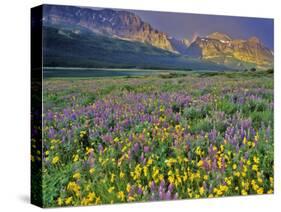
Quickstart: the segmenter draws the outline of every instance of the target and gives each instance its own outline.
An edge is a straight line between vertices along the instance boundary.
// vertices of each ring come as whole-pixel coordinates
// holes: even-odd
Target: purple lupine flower
[[[246,151],[244,156],[246,160],[249,158],[249,153],[247,152]]]
[[[136,154],[138,152],[139,148],[139,143],[135,143],[133,146],[133,150]]]
[[[50,128],[48,133],[48,137],[52,139],[55,137],[55,132],[54,128]]]
[[[239,153],[240,149],[240,147],[238,143],[236,146],[236,152]]]
[[[174,186],[171,182],[168,187],[168,191],[173,192]]]
[[[203,167],[207,170],[209,170],[210,169],[209,164],[206,160],[203,160]]]
[[[71,120],[74,121],[76,120],[76,115],[74,114],[71,115]]]
[[[160,200],[164,200],[165,198],[165,191],[164,193],[161,189],[161,192],[160,190],[158,194],[160,199]]]
[[[158,190],[159,191],[163,191],[164,190],[165,182],[163,179],[160,183]]]
[[[140,195],[144,194],[143,193],[143,191],[141,187],[139,187],[137,193]]]
[[[171,199],[172,196],[170,191],[168,190],[165,195],[165,200],[171,200],[172,198]]]
[[[156,186],[155,187],[155,182],[153,180],[150,186],[150,190],[153,191],[154,191]]]
[[[99,143],[98,148],[99,153],[102,153],[103,151],[103,146],[104,145],[100,144]]]
[[[211,142],[215,142],[217,135],[217,133],[215,129],[212,129],[210,133],[209,132],[208,137]]]
[[[144,152],[147,153],[150,151],[150,150],[149,146],[144,146]]]
[[[217,162],[216,158],[215,158],[212,163],[212,169],[217,169]]]

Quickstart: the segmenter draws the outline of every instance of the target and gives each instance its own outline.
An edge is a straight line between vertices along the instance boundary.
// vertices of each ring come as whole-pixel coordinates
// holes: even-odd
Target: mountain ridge
[[[191,58],[145,44],[141,42],[133,42],[125,40],[117,39],[99,34],[90,31],[84,30],[79,31],[75,30],[64,29],[53,27],[44,27],[43,33],[48,36],[43,36],[43,67],[74,67],[97,68],[126,68],[149,69],[198,70],[218,70],[220,71],[229,70],[227,67],[210,62]]]
[[[84,8],[73,6],[59,6],[47,5],[44,9],[43,21],[44,25],[49,26],[62,25],[74,28],[81,27],[98,34],[104,35],[119,39],[135,42],[139,42],[171,52],[192,58],[209,61],[232,68],[241,69],[245,69],[255,67],[262,69],[272,68],[273,64],[273,55],[272,51],[263,45],[259,38],[253,36],[246,40],[236,39],[222,32],[213,32],[206,36],[197,38],[191,42],[186,39],[179,40],[170,36],[166,33],[158,30],[148,23],[143,21],[141,18],[130,11],[107,9],[102,9],[98,10],[90,8]]]
[[[140,17],[131,12],[125,11],[117,11],[110,9],[95,10],[86,8],[82,8],[71,6],[66,6],[54,7],[46,7],[44,14],[45,21],[51,23],[56,24],[59,22],[63,22],[73,24],[77,24],[90,30],[97,33],[107,34],[108,35],[112,34],[120,37],[137,41],[146,42],[150,44],[159,48],[166,49],[171,51],[175,51],[169,42],[168,35],[155,29],[148,23],[142,21]]]

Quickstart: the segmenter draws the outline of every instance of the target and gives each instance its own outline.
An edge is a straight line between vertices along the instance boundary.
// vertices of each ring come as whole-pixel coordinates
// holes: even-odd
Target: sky
[[[221,32],[227,34],[231,37],[235,39],[247,39],[252,36],[256,36],[261,40],[263,44],[272,50],[274,49],[274,43],[273,38],[274,34],[273,27],[273,19],[257,18],[226,16],[204,15],[198,14],[176,13],[163,12],[145,11],[136,11],[135,9],[134,13],[141,17],[144,21],[149,23],[155,28],[161,31],[165,32],[170,36],[180,39],[186,38],[190,40],[196,36],[205,36],[214,32]]]

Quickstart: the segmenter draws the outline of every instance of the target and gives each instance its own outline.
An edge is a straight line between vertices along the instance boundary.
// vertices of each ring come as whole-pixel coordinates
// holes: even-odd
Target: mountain
[[[175,51],[167,35],[163,32],[161,32],[155,29],[149,24],[143,21],[142,21],[140,17],[131,12],[125,11],[117,11],[110,9],[95,10],[88,8],[83,8],[71,6],[60,6],[46,5],[43,12],[44,16],[43,20],[45,24],[52,25],[67,25],[78,26],[83,27],[93,32],[99,33],[107,35],[115,36],[121,39],[125,39],[147,43],[159,48],[171,51]]]
[[[225,34],[218,32],[215,32],[211,33],[211,34],[207,36],[207,38],[217,40],[223,41],[228,42],[226,41],[231,41],[232,39],[231,37]]]
[[[187,54],[188,54],[188,48],[190,44],[189,40],[187,39],[178,40],[178,39],[171,37],[170,36],[169,40],[171,44],[172,45],[174,50],[176,50],[176,52],[177,52],[184,55]]]
[[[142,55],[142,59],[146,58],[149,62],[146,64],[143,60],[140,65],[153,65],[150,59],[146,56],[152,57],[150,53],[155,56],[156,51],[159,58],[155,60],[155,65],[159,67],[160,55],[163,54],[163,57],[170,61],[171,58],[178,58],[172,63],[179,62],[179,67],[185,64],[189,67],[191,61],[196,61],[196,68],[200,61],[204,66],[209,63],[212,68],[214,64],[221,65],[221,67],[240,70],[255,67],[262,69],[272,68],[273,64],[273,54],[271,50],[264,46],[258,38],[252,37],[247,40],[235,39],[228,35],[220,32],[216,32],[204,37],[198,37],[191,42],[187,39],[180,40],[169,36],[167,33],[157,30],[148,23],[144,22],[140,17],[129,11],[120,11],[109,9],[95,9],[82,7],[68,6],[45,5],[43,12],[43,26],[60,29],[61,33],[65,33],[65,30],[78,33],[87,31],[87,39],[92,35],[91,42],[95,42],[92,38],[97,38],[101,42],[107,41],[114,46],[114,41],[122,46],[130,46],[133,52],[137,51],[140,55],[139,49],[146,50],[147,55]],[[100,43],[97,47],[101,48],[106,52],[99,52],[104,56],[107,51],[107,47],[108,43]],[[63,39],[67,39],[67,37],[56,36],[56,38]],[[127,48],[122,50],[128,53]],[[55,51],[48,49],[53,54]],[[118,53],[122,55],[127,55],[120,52]],[[78,43],[85,43],[77,40]],[[57,50],[57,46],[52,46]],[[81,48],[82,54],[85,52]],[[112,52],[108,52],[112,57]],[[99,54],[95,51],[96,56]],[[104,44],[106,48],[102,48]],[[107,60],[103,56],[102,59]],[[83,57],[79,59],[85,60]],[[112,47],[113,52],[116,52]],[[169,60],[166,56],[169,55]],[[84,34],[80,36],[85,36],[85,32]],[[122,40],[127,42],[121,42]]]
[[[43,56],[43,66],[58,67],[56,66],[67,67],[84,67],[107,68],[145,68],[158,69],[205,70],[230,70],[223,66],[207,61],[203,61],[199,59],[194,59],[152,46],[153,45],[147,45],[141,42],[133,42],[107,36],[83,29],[64,29],[44,26],[43,31]]]
[[[247,40],[233,39],[229,36],[225,34],[217,32],[215,32],[205,37],[198,37],[189,47],[185,55],[195,58],[201,58],[201,59],[215,62],[219,64],[223,64],[229,66],[239,68],[238,69],[255,67],[263,69],[267,68],[271,68],[273,64],[273,54],[270,49],[264,46],[258,38],[252,37]]]

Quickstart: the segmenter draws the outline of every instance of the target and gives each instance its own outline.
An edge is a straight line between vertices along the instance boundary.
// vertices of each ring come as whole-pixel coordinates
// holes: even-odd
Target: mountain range
[[[246,69],[254,67],[260,69],[265,69],[272,68],[273,64],[273,52],[268,48],[256,37],[252,37],[246,40],[236,39],[222,32],[215,32],[203,37],[198,37],[191,42],[186,39],[180,40],[170,36],[166,32],[161,32],[132,12],[128,11],[121,11],[109,9],[97,9],[69,6],[63,6],[45,5],[43,13],[43,24],[45,32],[44,52],[46,59],[46,65],[66,65],[104,67],[141,67],[195,69]],[[63,51],[67,48],[68,52]]]

